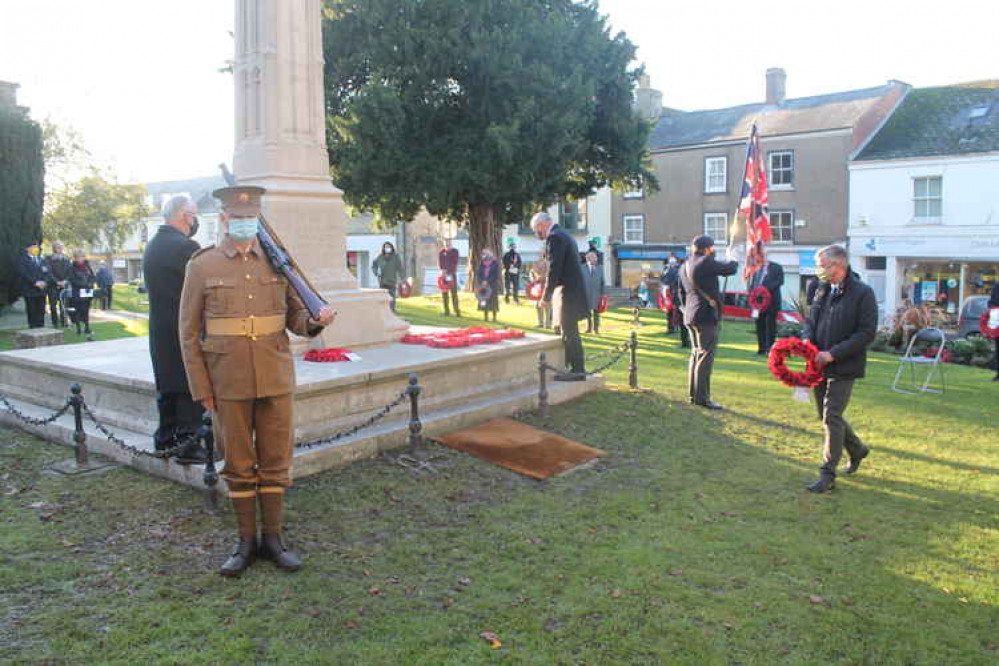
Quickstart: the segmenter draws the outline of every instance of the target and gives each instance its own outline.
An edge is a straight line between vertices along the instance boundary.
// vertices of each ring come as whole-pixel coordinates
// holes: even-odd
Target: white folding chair
[[[913,395],[925,393],[932,393],[943,394],[946,387],[944,365],[941,361],[945,347],[946,339],[945,334],[939,328],[927,327],[918,331],[910,340],[905,353],[901,359],[891,389],[896,392]],[[936,353],[932,356],[914,355],[912,351],[919,341],[924,341],[931,345],[936,344]],[[938,371],[940,376],[940,388],[935,388],[930,386],[933,377]],[[926,367],[923,383],[919,385],[917,367]],[[909,370],[910,382],[903,380],[903,385],[899,385],[907,367]]]

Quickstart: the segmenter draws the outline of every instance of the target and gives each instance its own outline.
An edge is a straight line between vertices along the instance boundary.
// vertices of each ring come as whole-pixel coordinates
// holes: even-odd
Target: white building
[[[887,121],[850,163],[849,241],[854,267],[875,290],[883,318],[891,317],[903,305],[926,303],[942,309],[955,324],[961,303],[971,295],[988,294],[999,275],[999,89],[996,81],[911,91]]]

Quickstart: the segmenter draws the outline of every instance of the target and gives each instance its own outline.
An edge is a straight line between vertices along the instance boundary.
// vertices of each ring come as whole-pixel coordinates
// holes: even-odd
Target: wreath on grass
[[[819,351],[813,343],[793,337],[778,340],[771,349],[768,363],[771,373],[786,386],[812,388],[819,384],[824,379],[824,374],[815,361]],[[787,360],[790,356],[803,358],[806,365],[805,372],[794,372],[787,367]]]
[[[985,310],[982,314],[980,320],[980,331],[983,337],[990,339],[995,339],[999,338],[999,307],[992,307]],[[995,325],[991,325],[993,322]]]
[[[445,273],[441,273],[437,280],[437,286],[441,292],[446,292],[451,290],[454,286],[454,280],[449,274]]]
[[[539,281],[532,281],[527,284],[525,292],[528,299],[534,301],[540,301],[543,294],[543,284]]]
[[[769,290],[763,286],[758,286],[751,291],[748,298],[748,302],[751,309],[759,312],[763,312],[767,310],[771,304],[772,300],[772,296]]]

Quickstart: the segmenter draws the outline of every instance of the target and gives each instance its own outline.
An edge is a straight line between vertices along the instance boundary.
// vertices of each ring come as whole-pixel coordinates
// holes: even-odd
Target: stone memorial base
[[[44,328],[37,328],[33,329],[28,329],[15,332],[13,338],[15,348],[20,349],[30,349],[60,345],[64,344],[64,331],[60,329]]]
[[[419,401],[424,434],[433,436],[536,407],[538,390],[537,353],[546,351],[549,363],[562,365],[563,353],[559,339],[549,335],[529,334],[523,339],[458,349],[440,349],[396,343],[358,351],[361,360],[347,363],[312,363],[296,358],[295,441],[312,441],[362,423],[393,401],[406,387],[410,373],[416,373],[422,390]],[[0,352],[0,391],[28,416],[40,417],[65,404],[71,383],[80,382],[85,400],[102,422],[127,444],[152,452],[157,413],[147,338],[141,337],[34,350]],[[408,445],[409,405],[407,400],[376,425],[338,442],[313,448],[295,450],[293,477],[307,476]],[[87,421],[88,447],[92,452],[156,475],[203,489],[201,465],[182,466],[170,461],[130,453],[110,443]],[[43,428],[25,425],[0,408],[0,422],[20,427],[51,441],[73,446],[73,425],[71,413]],[[555,403],[567,401],[603,387],[603,378],[594,377],[585,382],[549,383],[549,401]],[[433,330],[414,326],[415,333]]]

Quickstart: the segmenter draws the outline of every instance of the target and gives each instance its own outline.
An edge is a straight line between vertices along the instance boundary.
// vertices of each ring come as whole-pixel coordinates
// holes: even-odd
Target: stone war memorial
[[[423,433],[440,434],[534,406],[538,391],[538,355],[543,351],[556,366],[562,362],[562,344],[553,336],[533,334],[500,343],[452,350],[399,343],[410,327],[391,312],[385,291],[360,288],[346,266],[346,215],[341,193],[330,181],[324,105],[320,0],[236,1],[234,76],[235,80],[233,172],[238,185],[264,186],[263,213],[313,286],[339,315],[317,340],[296,340],[295,442],[312,442],[366,423],[402,395],[413,372],[418,376]],[[143,337],[0,353],[0,390],[23,415],[38,419],[65,404],[72,384],[79,383],[90,412],[118,441],[113,441],[88,418],[84,423],[89,450],[152,474],[201,488],[203,466],[183,466],[151,455],[157,419],[156,395],[147,339]],[[406,445],[410,412],[402,406],[372,426],[330,442],[296,449],[293,472],[297,478]],[[74,424],[71,412],[46,425],[25,425],[1,409],[0,420],[25,428],[49,440],[73,445]],[[301,358],[309,346],[351,348],[360,358],[350,363],[308,363]],[[601,387],[601,378],[550,386],[549,401],[563,402]]]

